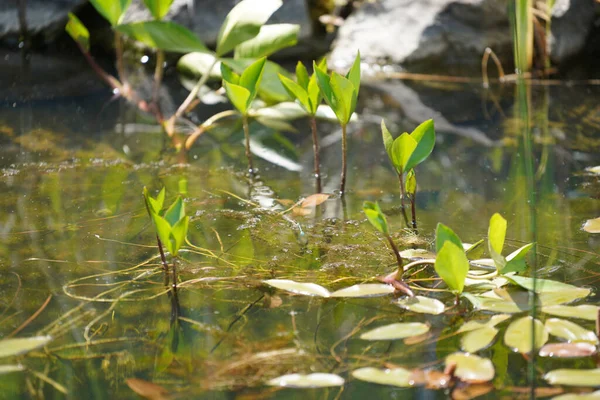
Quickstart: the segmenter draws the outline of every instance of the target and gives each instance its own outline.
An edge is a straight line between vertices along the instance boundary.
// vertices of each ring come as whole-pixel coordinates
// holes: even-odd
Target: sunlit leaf
[[[284,375],[270,380],[266,383],[271,386],[276,386],[292,388],[316,388],[341,386],[345,383],[344,379],[338,375],[326,373],[313,373],[308,375],[294,374]]]
[[[539,278],[535,280],[535,289],[536,293],[565,292],[572,292],[574,296],[586,297],[590,294],[591,290],[586,288],[582,288],[558,281]],[[515,275],[511,275],[507,279],[528,290],[534,290],[534,278],[526,277]]]
[[[65,28],[66,32],[70,35],[72,39],[76,41],[85,52],[89,52],[89,31],[81,21],[72,13],[68,13],[68,22]]]
[[[279,78],[281,82],[290,95],[292,97],[298,100],[304,109],[308,112],[310,112],[310,103],[307,91],[300,86],[299,84],[288,78],[280,74],[279,73]]]
[[[243,0],[234,7],[228,14],[220,29],[217,39],[217,46],[216,51],[219,56],[224,55],[232,50],[241,43],[253,38],[259,34],[261,28],[275,11],[282,5],[282,0]]]
[[[482,310],[503,313],[517,313],[528,310],[530,307],[528,302],[517,302],[510,300],[492,298],[481,296],[477,296],[463,292],[463,297],[467,298],[473,305],[476,310]]]
[[[512,322],[507,328],[504,337],[505,344],[515,352],[526,353],[530,353],[532,350],[532,338],[535,338],[535,349],[538,349],[546,343],[548,339],[548,333],[541,321],[540,321],[529,316],[525,316]],[[535,329],[532,329],[532,325],[534,325]],[[532,331],[535,330],[535,335]]]
[[[361,70],[360,66],[361,66],[360,52],[357,52],[355,59],[351,67],[345,77],[350,81],[354,88],[356,95],[358,95],[360,88],[361,74]]]
[[[353,95],[355,88],[349,80],[334,71],[331,73],[330,82],[331,89],[336,100],[336,107],[332,107],[341,124],[347,124],[350,120],[351,116],[354,111],[353,102]]]
[[[7,374],[7,373],[18,372],[25,370],[25,367],[19,364],[15,365],[0,365],[0,375]]]
[[[360,336],[361,339],[366,340],[392,340],[408,338],[409,337],[421,335],[429,331],[429,325],[418,322],[411,322],[407,323],[395,323],[379,327],[366,332]]]
[[[413,312],[437,315],[443,313],[445,309],[444,304],[440,301],[436,299],[422,296],[415,296],[413,297],[405,297],[397,300],[396,304],[403,308]]]
[[[506,264],[501,271],[502,274],[506,274],[512,272],[521,272],[525,271],[527,267],[525,258],[527,254],[534,244],[533,243],[529,243],[516,250],[512,253],[506,257]]]
[[[430,119],[420,124],[410,135],[414,139],[417,144],[414,150],[411,154],[404,167],[405,171],[412,169],[426,159],[431,153],[435,144],[435,136],[434,123],[432,119]]]
[[[243,87],[235,84],[232,84],[224,80],[223,85],[227,94],[227,96],[235,108],[242,114],[246,114],[248,111],[251,95],[250,91]]]
[[[435,238],[436,236],[435,246],[436,244],[436,251],[438,254],[441,250],[443,245],[448,241],[452,243],[457,247],[461,249],[464,247],[462,242],[452,229],[442,223],[438,223],[436,227]]]
[[[436,258],[434,266],[435,270],[443,280],[451,291],[455,293],[462,293],[464,286],[465,279],[469,270],[469,262],[461,245],[460,248],[450,241],[446,241]]]
[[[384,284],[357,284],[331,293],[331,297],[368,297],[381,296],[390,294],[394,293],[394,287],[390,285]]]
[[[118,24],[121,19],[125,13],[131,2],[131,0],[90,0],[90,2],[95,8],[113,27]]]
[[[417,183],[416,176],[414,170],[415,169],[411,169],[407,174],[405,182],[405,190],[408,195],[413,196],[415,195],[417,187]]]
[[[381,125],[382,137],[385,149],[387,153],[390,160],[393,160],[392,152],[393,150],[393,146],[394,140],[391,134],[387,128],[383,119],[382,118]]]
[[[298,62],[295,69],[297,82],[300,87],[306,91],[308,91],[308,87],[310,79],[307,69],[301,61],[298,61]]]
[[[588,357],[597,353],[597,347],[593,344],[586,342],[574,342],[572,343],[550,343],[543,346],[539,351],[539,355],[542,357],[571,358],[584,357]]]
[[[146,187],[143,188],[143,194],[150,210],[152,212],[159,215],[163,207],[165,196],[165,188],[163,187],[159,193],[156,198],[152,198],[149,193]]]
[[[545,374],[544,378],[549,384],[554,385],[579,386],[595,387],[600,385],[600,368],[595,369],[560,369],[551,371]]]
[[[167,51],[183,53],[208,51],[205,46],[194,33],[183,26],[173,22],[167,21],[146,21],[120,25],[114,28],[132,38],[152,48],[159,49]]]
[[[176,256],[179,250],[185,241],[187,235],[189,222],[189,216],[185,216],[176,223],[171,229],[171,234],[170,239],[172,238],[173,243],[172,254]]]
[[[279,289],[302,295],[325,297],[330,297],[330,292],[322,286],[313,283],[309,283],[297,282],[292,280],[282,279],[273,279],[269,280],[265,280],[264,283]]]
[[[566,305],[555,305],[551,306],[546,306],[542,308],[542,312],[558,316],[565,317],[587,319],[585,320],[595,321],[597,320],[600,307],[591,305],[568,306]]]
[[[169,224],[172,227],[180,220],[185,216],[185,205],[181,196],[178,196],[172,204],[165,213],[164,218]]]
[[[173,0],[142,0],[151,13],[155,19],[160,20],[164,18],[167,14],[171,5],[173,2]]]
[[[247,89],[251,93],[250,102],[254,99],[263,76],[264,71],[266,62],[266,58],[263,57],[257,60],[244,69],[240,77],[239,85]]]
[[[487,347],[492,343],[499,330],[491,326],[485,326],[485,327],[467,332],[461,339],[461,349],[466,352],[473,353],[478,351]]]
[[[506,262],[505,258],[501,254],[503,249],[507,227],[507,222],[500,214],[496,213],[491,217],[488,232],[488,250],[495,263],[497,270],[500,271],[504,268]]]
[[[587,232],[590,233],[600,233],[600,218],[596,218],[592,219],[589,219],[583,224],[582,229]]]
[[[587,297],[589,294],[589,290],[581,288],[577,290],[563,291],[543,292],[538,295],[539,304],[543,307],[551,306],[569,303]]]
[[[173,252],[172,244],[170,239],[171,227],[165,219],[159,215],[153,213],[151,216],[156,232],[159,238],[163,245],[167,247],[167,249],[170,253],[174,253]]]
[[[24,354],[28,352],[44,346],[49,343],[53,338],[49,336],[35,336],[37,337],[20,338],[16,338],[6,339],[0,340],[0,358],[14,356]]]
[[[147,399],[154,400],[166,400],[169,396],[168,390],[161,386],[151,382],[140,379],[134,378],[130,378],[125,381],[129,388],[137,394]]]
[[[322,193],[318,193],[309,196],[302,201],[301,206],[301,207],[306,208],[310,208],[315,207],[321,204],[327,200],[331,195]]]
[[[403,368],[381,369],[370,367],[365,367],[352,371],[352,376],[357,379],[364,381],[383,385],[387,385],[401,387],[411,387],[412,371]]]
[[[398,173],[403,173],[407,171],[405,167],[411,155],[417,146],[417,142],[406,132],[401,135],[395,139],[392,148],[392,161]]]
[[[446,367],[455,363],[456,367],[454,375],[463,381],[471,383],[478,383],[490,381],[494,378],[495,372],[493,364],[489,359],[480,357],[475,355],[457,352],[448,356],[445,361]]]
[[[292,46],[296,44],[299,31],[300,31],[300,25],[294,24],[273,24],[271,25],[265,25],[261,27],[258,35],[251,39],[246,41],[235,47],[234,58],[256,58],[268,56],[284,48]]]
[[[371,224],[374,227],[380,232],[385,235],[389,235],[389,231],[386,219],[378,204],[366,200],[363,204],[363,210],[368,220]]]
[[[488,327],[494,327],[500,323],[510,318],[512,316],[505,314],[499,314],[483,320],[479,320],[469,321],[461,326],[457,332],[461,333],[462,332],[467,332]]]
[[[586,329],[579,325],[567,320],[556,318],[550,318],[545,321],[545,327],[550,334],[564,339],[571,342],[589,342],[594,344],[598,344],[598,339],[595,333]]]

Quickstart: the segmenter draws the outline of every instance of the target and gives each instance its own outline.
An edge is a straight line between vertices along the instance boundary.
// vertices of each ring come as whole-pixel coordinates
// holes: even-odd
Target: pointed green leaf
[[[333,111],[337,119],[341,122],[342,120],[339,115],[338,112],[337,98],[335,97],[331,87],[330,78],[328,74],[324,71],[318,67],[316,63],[313,62],[314,73],[316,76],[317,83],[321,93],[326,102]]]
[[[304,89],[298,84],[292,80],[280,74],[279,73],[279,78],[281,82],[292,98],[298,100],[304,109],[309,113],[311,112],[311,107],[309,99],[308,100],[308,95]]]
[[[334,71],[331,74],[330,81],[331,89],[336,100],[337,110],[335,110],[341,124],[346,124],[348,123],[353,112],[353,93],[355,89],[350,81]]]
[[[298,84],[299,85],[306,91],[308,91],[309,77],[307,70],[303,63],[300,61],[298,61],[295,71],[296,73],[296,77]]]
[[[248,106],[250,105],[249,103],[253,101],[257,93],[258,88],[262,79],[263,73],[265,68],[266,58],[263,57],[257,60],[247,67],[240,76],[239,85],[245,88],[250,92],[250,96]]]
[[[142,0],[151,13],[156,20],[161,20],[165,17],[168,12],[170,7],[174,0]]]
[[[531,316],[526,316],[512,322],[507,328],[504,337],[505,344],[515,352],[526,353],[530,353],[532,350],[532,340],[535,336],[535,341],[534,346],[536,350],[541,347],[548,341],[548,333],[542,322],[536,319],[534,321]]]
[[[223,83],[228,97],[231,102],[234,106],[241,114],[245,115],[248,111],[249,105],[249,101],[251,94],[247,89],[239,85],[231,84],[224,80]]]
[[[274,24],[272,25],[265,25],[261,27],[258,35],[251,39],[246,41],[235,47],[234,58],[256,58],[268,56],[286,47],[294,46],[297,42],[300,26],[296,24]]]
[[[387,153],[390,160],[391,162],[393,159],[393,146],[394,140],[391,134],[387,128],[383,119],[382,118],[381,125],[382,137],[385,149]]]
[[[132,0],[90,0],[91,3],[95,8],[113,27],[117,25],[120,21],[125,12],[129,6]]]
[[[404,166],[404,170],[410,170],[425,160],[431,153],[435,145],[435,133],[433,120],[430,119],[419,125],[410,135],[415,141],[417,145]]]
[[[70,35],[72,39],[76,41],[79,45],[85,52],[89,52],[89,31],[79,19],[72,13],[68,13],[68,22],[64,30]]]
[[[357,96],[360,88],[361,74],[360,63],[361,63],[360,56],[360,52],[357,52],[354,62],[347,74],[346,77],[352,84]]]
[[[165,196],[165,188],[163,187],[156,198],[156,199],[152,198],[149,193],[146,187],[144,187],[143,192],[148,207],[150,212],[160,215],[160,213],[163,207]]]
[[[187,235],[189,223],[189,216],[185,216],[176,223],[171,229],[171,234],[170,238],[173,242],[173,255],[176,256],[179,250],[185,241]]]
[[[488,250],[492,259],[494,260],[497,270],[501,271],[506,264],[506,260],[501,254],[503,249],[507,227],[507,222],[500,214],[496,213],[491,217],[488,232]]]
[[[42,347],[49,343],[53,338],[49,336],[36,336],[34,337],[20,338],[4,339],[0,340],[0,358],[5,357],[15,356],[27,353],[40,347]]]
[[[222,79],[231,84],[239,85],[240,75],[233,71],[233,70],[230,66],[223,62],[222,61],[220,69],[222,78]]]
[[[407,133],[404,133],[395,139],[392,148],[392,161],[398,173],[402,174],[403,173],[407,172],[405,167],[411,155],[417,146],[417,142]]]
[[[195,52],[207,52],[208,50],[195,34],[183,26],[173,22],[167,21],[146,21],[128,24],[118,25],[115,29],[136,40],[152,48],[159,49],[167,51],[184,53]]]
[[[370,201],[365,201],[363,204],[363,210],[367,218],[373,227],[374,227],[380,232],[385,235],[389,235],[389,231],[386,219],[378,204]]]
[[[217,46],[216,51],[218,56],[222,56],[229,52],[242,43],[253,38],[259,34],[261,28],[267,21],[270,17],[282,4],[282,0],[241,0],[228,14],[220,29],[217,39]]]
[[[309,79],[308,86],[308,97],[310,105],[310,109],[309,112],[311,115],[315,115],[317,111],[322,98],[320,90],[317,82],[317,78],[314,73]]]
[[[172,227],[185,216],[185,206],[182,199],[179,195],[165,213],[164,217],[171,227]]]
[[[360,336],[361,339],[366,340],[393,340],[406,338],[420,335],[429,332],[429,325],[418,322],[412,322],[410,323],[395,323],[379,327],[366,332]]]
[[[469,262],[462,248],[449,241],[446,241],[437,255],[434,266],[435,269],[438,274],[444,281],[450,290],[456,293],[463,293],[465,279],[469,270]]]
[[[502,270],[500,271],[502,274],[506,274],[510,272],[524,272],[527,268],[526,261],[525,257],[534,244],[530,243],[521,247],[506,257],[506,264]]]
[[[167,221],[162,217],[156,214],[151,215],[153,221],[156,232],[161,242],[172,255],[174,253],[171,241],[170,239],[171,227]]]
[[[416,175],[415,174],[414,169],[412,169],[408,171],[405,182],[405,192],[412,197],[414,197],[417,187]]]
[[[436,248],[436,252],[439,253],[445,243],[449,241],[449,242],[453,243],[456,247],[463,248],[462,242],[452,229],[442,223],[438,223],[436,230],[436,243],[435,241]]]
[[[461,326],[457,332],[461,333],[462,332],[467,332],[488,327],[494,327],[500,323],[510,318],[512,316],[505,314],[498,314],[493,316],[488,319],[482,320],[477,320],[469,321]]]

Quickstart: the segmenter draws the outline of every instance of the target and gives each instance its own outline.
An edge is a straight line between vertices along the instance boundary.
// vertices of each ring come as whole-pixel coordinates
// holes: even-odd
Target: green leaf
[[[309,80],[309,76],[306,68],[302,62],[298,61],[295,71],[296,73],[296,77],[298,84],[299,85],[306,91],[308,91]]]
[[[195,34],[183,26],[173,22],[165,21],[147,21],[128,24],[118,25],[115,29],[152,48],[159,49],[167,51],[184,53],[195,52],[207,52],[208,50]]]
[[[131,2],[131,0],[90,0],[91,3],[96,9],[113,27],[117,25],[120,21]]]
[[[142,0],[151,13],[156,20],[161,20],[165,17],[168,12],[170,7],[174,0]]]
[[[533,350],[541,347],[548,341],[548,332],[542,323],[538,319],[533,320],[532,316],[526,316],[512,322],[507,328],[504,337],[505,344],[515,352],[525,353],[529,353]],[[535,336],[534,349],[532,349],[532,340]],[[534,327],[532,330],[532,323]]]
[[[231,102],[238,111],[243,115],[247,114],[249,106],[249,101],[251,94],[247,89],[239,85],[231,84],[224,80],[223,83],[228,97]]]
[[[218,56],[222,56],[232,50],[240,44],[257,36],[263,26],[270,17],[282,4],[282,0],[244,0],[239,3],[228,13],[223,24],[220,29],[217,39],[217,46],[216,51]]]
[[[388,155],[389,159],[393,162],[393,148],[394,140],[391,134],[387,128],[383,119],[382,118],[381,125],[382,137],[385,149]]]
[[[330,297],[330,292],[325,288],[317,284],[311,283],[296,282],[296,281],[284,279],[272,279],[268,280],[265,280],[264,283],[276,288],[287,291],[292,293],[310,296],[326,297]]]
[[[372,383],[401,387],[408,387],[413,386],[413,371],[402,368],[384,369],[379,369],[371,367],[365,367],[353,371],[352,376],[357,379]]]
[[[586,369],[578,368],[576,369],[559,369],[551,371],[545,374],[544,378],[549,384],[553,385],[584,386],[595,387],[600,386],[600,368],[594,369]]]
[[[248,106],[250,105],[249,103],[253,101],[257,93],[258,88],[262,79],[263,73],[265,68],[266,58],[263,57],[257,60],[248,66],[243,72],[240,77],[239,85],[247,89],[250,93],[250,97],[248,101]]]
[[[589,342],[593,344],[598,344],[598,339],[595,333],[586,329],[579,325],[570,321],[558,318],[550,318],[545,321],[545,327],[550,334],[566,340],[570,342]]]
[[[436,228],[436,252],[439,253],[445,243],[449,241],[449,242],[453,243],[456,247],[463,248],[463,245],[460,239],[451,228],[439,222]]]
[[[156,232],[161,242],[167,249],[171,254],[174,254],[174,250],[170,239],[171,227],[167,221],[162,217],[157,214],[152,214],[151,216],[153,221]]]
[[[583,288],[557,281],[545,279],[538,279],[535,280],[535,289],[537,294],[550,293],[559,293],[562,295],[568,295],[577,298],[587,297],[591,292],[591,290],[587,288]],[[506,278],[527,290],[533,290],[534,286],[534,278],[512,275],[506,277]]]
[[[444,304],[440,301],[434,298],[427,297],[421,296],[415,296],[411,297],[405,297],[397,300],[396,303],[399,307],[416,313],[438,315],[444,312],[445,308]]]
[[[425,160],[431,153],[435,145],[435,136],[434,123],[432,119],[430,119],[419,125],[410,135],[415,141],[417,143],[416,147],[410,156],[404,167],[404,171],[410,170]]]
[[[542,308],[542,312],[549,314],[563,317],[576,318],[587,319],[585,320],[596,321],[598,314],[600,311],[600,307],[592,305],[581,305],[577,306],[559,305],[555,305],[551,306],[547,306]]]
[[[492,259],[493,259],[498,271],[502,270],[506,264],[506,260],[501,254],[503,249],[507,227],[507,222],[500,214],[496,213],[490,219],[488,234],[488,250]]]
[[[401,135],[395,139],[392,148],[392,161],[398,173],[402,174],[407,171],[406,166],[409,159],[411,155],[417,146],[417,142],[406,132]]]
[[[415,174],[414,169],[412,169],[408,171],[405,182],[405,189],[406,193],[412,197],[415,195],[417,187],[416,175]]]
[[[159,215],[163,207],[165,196],[165,188],[163,187],[155,199],[151,197],[146,187],[144,187],[143,192],[146,201],[150,212]]]
[[[354,62],[347,74],[346,77],[352,84],[357,95],[358,95],[360,87],[361,76],[360,63],[361,62],[360,57],[360,52],[357,52]],[[354,110],[351,111],[354,112]]]
[[[488,327],[494,327],[500,323],[510,318],[511,316],[507,314],[498,314],[494,315],[488,319],[482,320],[477,320],[469,321],[462,325],[457,332],[461,333],[462,332],[467,332]]]
[[[490,381],[494,378],[495,372],[493,364],[490,359],[470,354],[457,352],[447,356],[445,362],[446,366],[453,364],[456,366],[454,375],[463,381],[469,383],[478,383]]]
[[[521,247],[506,257],[506,264],[502,270],[500,271],[502,274],[506,274],[510,272],[524,272],[527,268],[525,257],[534,244],[530,243]]]
[[[316,115],[322,96],[317,82],[317,78],[315,74],[312,74],[309,80],[308,87],[308,95],[310,106],[309,114]]]
[[[318,65],[313,61],[313,67],[319,89],[324,98],[326,102],[331,108],[334,112],[338,121],[342,121],[338,115],[338,110],[337,99],[334,95],[333,91],[331,87],[330,78],[325,71],[318,67]]]
[[[85,52],[89,52],[89,31],[77,17],[73,13],[68,13],[68,22],[64,30],[70,35],[72,39],[76,41],[79,45]]]
[[[374,284],[365,283],[367,284],[359,284],[344,288],[331,293],[331,297],[373,297],[386,295],[394,293],[395,290],[392,285],[372,283]]]
[[[186,216],[181,219],[171,228],[171,232],[170,239],[173,243],[173,255],[176,256],[179,250],[185,241],[187,235],[189,223],[189,216]]]
[[[291,374],[285,375],[272,379],[267,382],[267,385],[274,386],[279,386],[287,388],[323,388],[328,387],[343,386],[345,382],[343,378],[337,375],[328,373],[313,373],[308,375],[296,374]]]
[[[268,56],[284,48],[292,46],[296,44],[300,26],[295,24],[274,24],[272,25],[265,25],[261,27],[258,35],[253,38],[242,43],[235,48],[234,58],[256,58]]]
[[[227,65],[226,63],[222,62],[220,68],[222,79],[231,84],[239,85],[240,76],[238,73],[234,72],[232,68]]]
[[[334,110],[339,119],[341,124],[347,124],[350,120],[350,118],[354,111],[355,103],[353,106],[354,87],[349,80],[334,71],[331,74],[330,81],[331,89],[336,100],[336,107]]]
[[[164,217],[171,227],[172,227],[185,216],[185,206],[182,198],[179,195],[165,213]]]
[[[462,293],[466,277],[469,270],[469,262],[462,248],[457,246],[450,241],[446,241],[437,255],[434,266],[435,269],[438,274],[444,281],[450,290],[456,293]]]
[[[363,210],[367,218],[373,227],[374,227],[380,232],[385,235],[389,235],[389,232],[386,218],[385,217],[378,204],[370,201],[365,201],[363,204]]]
[[[461,341],[461,349],[469,353],[474,353],[489,346],[492,342],[498,333],[498,329],[492,326],[486,326],[479,329],[472,330],[462,336]]]
[[[37,337],[20,338],[6,339],[0,340],[0,358],[5,357],[15,356],[27,353],[40,347],[42,347],[49,343],[53,338],[49,336],[35,336]]]
[[[429,325],[418,322],[412,322],[408,323],[394,323],[373,329],[361,335],[360,338],[364,340],[391,340],[402,339],[415,336],[418,336],[428,332],[430,328]]]
[[[292,80],[280,74],[279,75],[279,79],[290,95],[293,98],[299,101],[303,108],[309,113],[311,108],[310,101],[309,101],[307,92],[298,84]]]

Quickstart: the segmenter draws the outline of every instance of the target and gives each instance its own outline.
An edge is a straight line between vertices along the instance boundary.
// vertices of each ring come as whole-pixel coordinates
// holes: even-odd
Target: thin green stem
[[[218,62],[218,58],[216,56],[213,61],[204,74],[203,74],[194,87],[190,92],[187,97],[182,103],[179,107],[176,112],[171,118],[173,120],[181,117],[184,113],[188,111],[188,108],[192,102],[197,96],[200,90],[205,84],[208,80],[211,72],[214,67]]]
[[[399,276],[401,276],[403,272],[403,260],[395,243],[390,235],[386,235],[386,237],[394,254],[395,255],[398,267],[398,272]]]
[[[247,115],[243,115],[242,122],[243,120],[243,127],[245,138],[245,147],[246,155],[248,162],[248,170],[251,176],[254,172],[252,155],[250,149],[250,136],[248,116]]]
[[[404,202],[404,187],[403,174],[401,173],[397,173],[399,181],[400,192],[401,208],[402,214],[407,228],[410,226],[408,218],[406,212]]]
[[[416,215],[416,189],[415,191],[410,197],[411,207],[412,223],[412,227],[416,235],[417,234],[418,234],[417,222]]]
[[[157,50],[156,57],[156,63],[154,77],[154,82],[152,102],[153,102],[154,106],[158,108],[158,104],[159,92],[163,76],[164,68],[164,52],[161,50]]]
[[[316,119],[313,115],[310,120],[313,144],[314,162],[314,174],[316,182],[316,192],[321,194],[322,189],[320,169],[320,154],[318,139],[316,121]]]
[[[342,167],[341,177],[340,190],[340,195],[343,196],[345,195],[346,176],[347,166],[347,137],[346,124],[342,124]]]

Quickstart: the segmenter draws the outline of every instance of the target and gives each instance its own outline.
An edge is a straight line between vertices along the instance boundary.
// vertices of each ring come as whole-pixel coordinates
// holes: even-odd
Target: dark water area
[[[17,65],[0,66],[4,90],[0,101],[0,338],[48,335],[53,339],[44,347],[20,357],[0,360],[0,364],[23,364],[25,371],[0,375],[0,398],[41,398],[138,399],[125,381],[132,377],[156,383],[176,398],[246,399],[271,398],[448,398],[444,390],[374,385],[352,378],[351,371],[367,366],[444,369],[444,357],[460,349],[459,326],[490,313],[472,310],[466,298],[461,301],[468,311],[432,315],[403,310],[389,297],[338,299],[295,295],[268,287],[261,281],[276,278],[318,283],[332,291],[394,271],[394,257],[363,216],[362,202],[379,200],[400,249],[431,248],[437,222],[451,226],[464,242],[472,243],[486,237],[490,215],[499,212],[508,220],[507,247],[513,250],[529,242],[537,242],[537,256],[530,259],[539,276],[591,289],[591,296],[574,304],[598,305],[598,237],[581,229],[584,221],[600,216],[600,177],[585,169],[600,164],[600,86],[577,84],[527,85],[529,122],[523,120],[515,83],[495,84],[485,90],[480,84],[366,79],[359,98],[358,121],[349,124],[349,190],[344,203],[336,196],[341,164],[340,129],[332,123],[319,122],[324,192],[334,194],[310,215],[282,214],[292,203],[315,192],[312,174],[312,145],[307,120],[295,121],[298,134],[280,133],[253,122],[251,128],[259,176],[251,183],[246,176],[242,126],[228,123],[201,136],[184,160],[178,156],[154,121],[113,95],[81,64],[55,75],[29,70],[35,86],[23,81]],[[394,135],[411,130],[425,119],[434,118],[438,140],[430,159],[418,167],[418,236],[405,229],[399,206],[398,182],[383,149],[379,125],[382,117]],[[186,245],[179,266],[178,305],[164,287],[156,240],[141,197],[144,185],[155,193],[165,185],[169,201],[183,188],[188,214],[192,216]],[[593,358],[537,359],[535,381],[530,380],[527,360],[504,345],[505,321],[495,342],[477,353],[492,360],[497,371],[485,398],[528,396],[533,384],[547,388],[543,373],[558,368],[596,368]],[[427,322],[432,335],[419,342],[360,340],[359,335],[380,325],[398,322]],[[297,390],[265,386],[265,382],[282,374],[328,372],[347,379],[343,387]],[[174,79],[164,90],[165,104],[177,104],[186,93]],[[229,106],[217,103],[198,112],[199,121]],[[448,294],[434,292],[430,295],[451,306]],[[594,330],[593,320],[574,320],[588,330]]]

